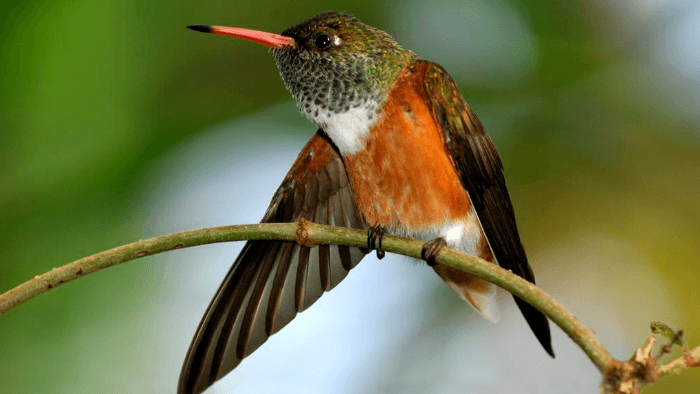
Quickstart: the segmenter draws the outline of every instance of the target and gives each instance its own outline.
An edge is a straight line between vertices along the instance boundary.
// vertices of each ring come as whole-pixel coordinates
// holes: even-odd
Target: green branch
[[[128,261],[166,251],[213,243],[247,240],[277,240],[294,241],[307,246],[319,244],[335,244],[359,247],[367,245],[366,231],[316,224],[303,220],[297,223],[244,225],[219,227],[188,231],[146,239],[102,252],[73,262],[40,275],[0,295],[0,316],[17,306],[60,285],[94,272]],[[586,354],[601,372],[608,383],[622,379],[619,375],[623,365],[627,364],[614,359],[594,335],[592,331],[578,320],[568,311],[543,291],[516,275],[496,265],[452,249],[445,248],[437,255],[439,263],[470,273],[491,282],[528,302],[543,313],[565,332]],[[423,242],[390,236],[385,236],[381,242],[385,251],[420,259]]]

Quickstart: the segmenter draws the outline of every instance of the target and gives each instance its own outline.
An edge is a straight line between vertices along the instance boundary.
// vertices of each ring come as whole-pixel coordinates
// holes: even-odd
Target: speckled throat
[[[364,76],[370,60],[366,56],[359,54],[354,54],[351,59],[341,62],[330,59],[316,58],[311,54],[293,50],[275,51],[276,63],[287,88],[293,95],[302,113],[311,119],[318,117],[321,112],[339,113],[348,111],[352,108],[364,107],[371,102],[381,102],[384,92],[378,89],[372,89]]]
[[[285,30],[282,35],[294,38],[295,45],[274,48],[273,53],[281,76],[287,88],[293,95],[301,112],[325,130],[343,153],[351,152],[357,148],[355,141],[374,121],[388,92],[402,69],[415,55],[399,46],[387,33],[363,24],[353,17],[339,13],[324,13]],[[323,35],[328,38],[326,47],[319,47],[317,38]]]

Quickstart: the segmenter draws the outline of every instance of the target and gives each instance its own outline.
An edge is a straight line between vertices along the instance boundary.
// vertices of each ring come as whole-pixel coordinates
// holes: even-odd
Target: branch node
[[[304,218],[302,218],[297,222],[296,237],[296,242],[300,245],[307,247],[313,247],[318,245],[318,242],[313,241],[312,238],[313,227],[316,225]]]
[[[652,356],[654,344],[657,340],[653,337],[649,337],[643,346],[637,349],[633,355],[628,361],[622,362],[618,362],[605,373],[603,385],[603,393],[622,394],[637,394],[641,392],[641,387],[647,384],[656,382],[660,376],[657,371],[658,360]]]

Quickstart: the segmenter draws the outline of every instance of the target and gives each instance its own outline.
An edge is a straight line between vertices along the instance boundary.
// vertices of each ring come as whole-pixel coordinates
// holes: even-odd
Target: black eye
[[[331,37],[327,34],[324,33],[319,35],[315,38],[314,43],[315,47],[322,50],[327,49],[331,46]]]

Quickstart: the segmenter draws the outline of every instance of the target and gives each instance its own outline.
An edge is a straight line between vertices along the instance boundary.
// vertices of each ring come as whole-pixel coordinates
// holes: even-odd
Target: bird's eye
[[[314,43],[315,47],[322,50],[328,49],[331,45],[332,41],[331,42],[331,37],[327,34],[324,33],[319,35],[315,38]]]

